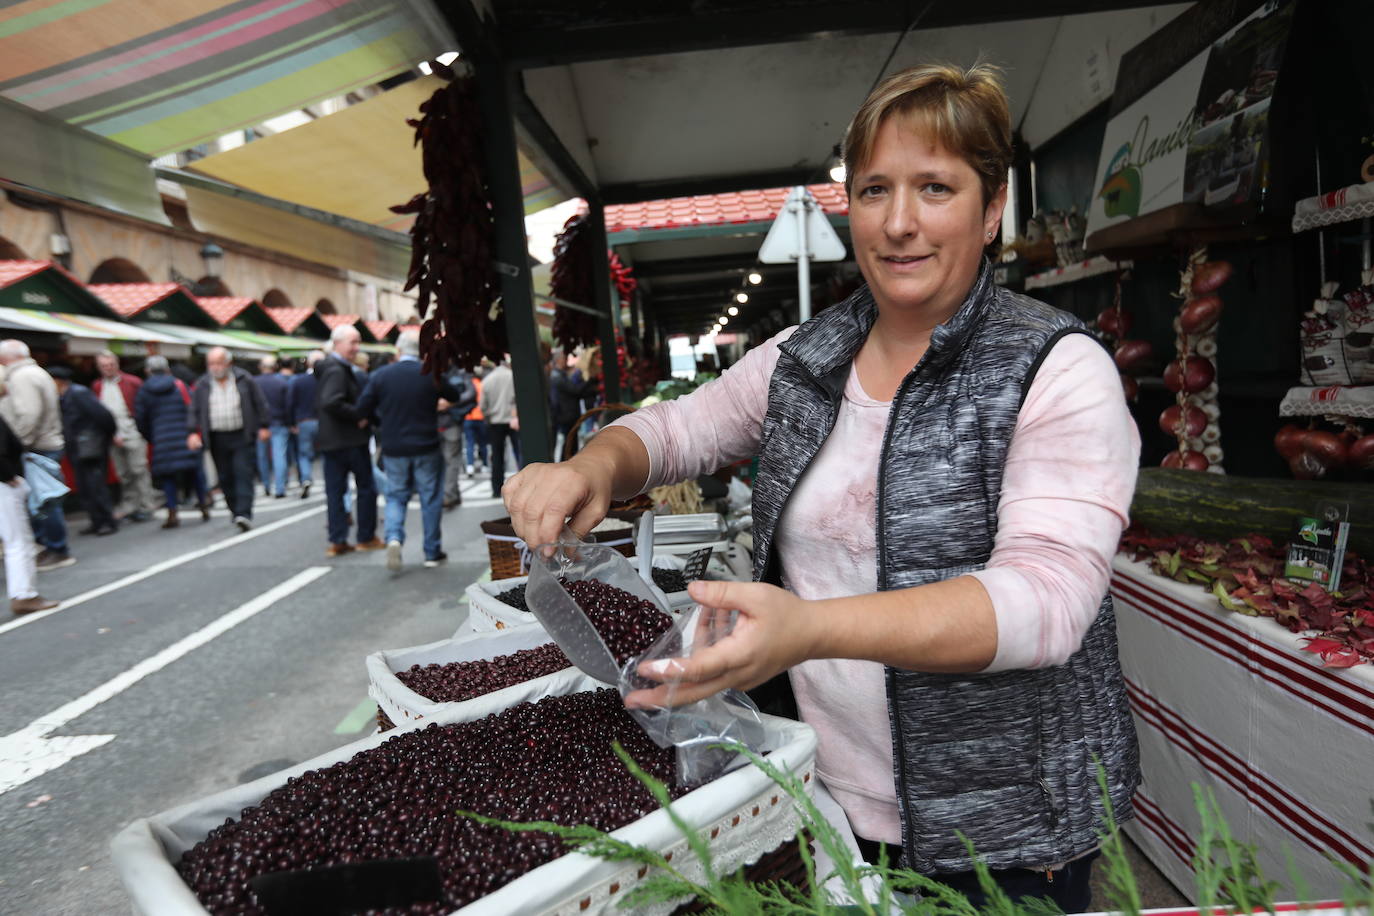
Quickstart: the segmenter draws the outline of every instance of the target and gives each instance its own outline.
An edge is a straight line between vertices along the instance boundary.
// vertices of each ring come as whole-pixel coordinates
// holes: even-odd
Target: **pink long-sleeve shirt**
[[[1076,650],[1106,593],[1112,556],[1127,518],[1138,466],[1139,436],[1122,395],[1118,373],[1108,353],[1087,335],[1068,335],[1056,343],[1039,368],[1019,414],[1008,451],[998,510],[998,532],[987,568],[973,573],[991,597],[999,645],[988,672],[1062,664]],[[774,537],[786,588],[807,600],[876,592],[876,493],[879,459],[891,403],[870,398],[852,368],[834,429],[786,503]],[[860,837],[900,844],[901,830],[893,774],[892,746],[882,664],[864,660],[826,659],[804,662],[790,672],[800,714],[819,734],[817,769]],[[756,453],[778,347],[796,328],[789,328],[751,351],[719,379],[682,398],[654,405],[616,421],[642,439],[651,461],[645,488],[687,479]]]

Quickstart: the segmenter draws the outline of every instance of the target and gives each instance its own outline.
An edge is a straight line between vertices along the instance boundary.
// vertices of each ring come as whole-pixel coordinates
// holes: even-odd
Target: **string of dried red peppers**
[[[422,148],[422,166],[429,188],[406,203],[389,208],[395,213],[417,215],[411,230],[412,256],[405,289],[418,288],[418,311],[424,321],[421,327],[421,350],[427,370],[437,376],[451,366],[472,369],[484,356],[498,362],[509,349],[500,303],[500,285],[494,267],[494,213],[486,179],[480,115],[473,76],[457,77],[450,68],[434,63],[435,72],[449,81],[420,106],[421,118],[406,120],[415,130],[415,143]],[[432,301],[435,314],[426,318]]]

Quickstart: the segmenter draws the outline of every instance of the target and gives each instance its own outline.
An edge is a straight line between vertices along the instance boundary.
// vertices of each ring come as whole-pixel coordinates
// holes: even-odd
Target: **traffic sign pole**
[[[797,214],[798,251],[797,258],[798,268],[799,322],[804,324],[811,316],[811,288],[809,274],[810,254],[808,250],[806,211],[810,209],[810,199],[806,198],[794,198],[791,207],[803,211]]]

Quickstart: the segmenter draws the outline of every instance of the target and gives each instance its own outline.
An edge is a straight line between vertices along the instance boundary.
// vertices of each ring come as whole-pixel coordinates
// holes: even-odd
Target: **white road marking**
[[[78,698],[35,720],[19,731],[0,738],[0,795],[59,767],[77,757],[114,740],[115,735],[47,736],[147,677],[298,591],[331,571],[330,567],[316,566],[307,569],[217,619]]]
[[[23,616],[0,625],[1,634],[103,596],[163,572],[267,534],[309,517],[323,513],[326,508],[321,505],[295,514],[263,526],[233,536],[209,546],[156,563],[142,570],[65,600],[56,608]]]

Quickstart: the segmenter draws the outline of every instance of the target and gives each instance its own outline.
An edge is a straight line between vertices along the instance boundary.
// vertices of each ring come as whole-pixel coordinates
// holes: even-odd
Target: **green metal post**
[[[603,207],[599,200],[591,200],[589,204],[589,225],[594,252],[594,272],[601,282],[595,284],[595,300],[593,305],[601,314],[598,318],[598,335],[601,341],[603,375],[606,403],[621,402],[622,395],[615,333],[619,326],[619,314],[620,308],[618,295],[613,289],[610,274],[609,257]]]

